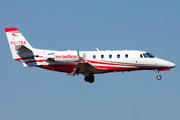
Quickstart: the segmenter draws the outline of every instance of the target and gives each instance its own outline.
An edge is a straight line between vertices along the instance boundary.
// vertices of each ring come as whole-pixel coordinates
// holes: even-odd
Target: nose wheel
[[[159,70],[153,70],[157,73],[157,77],[155,77],[159,80],[163,79],[161,78],[163,77],[159,74]]]
[[[161,75],[157,75],[157,79],[160,80],[161,80],[162,76]]]

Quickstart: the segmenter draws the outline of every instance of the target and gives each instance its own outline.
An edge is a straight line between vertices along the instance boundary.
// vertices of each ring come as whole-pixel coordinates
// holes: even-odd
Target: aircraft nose
[[[165,60],[164,65],[169,68],[174,68],[176,65],[174,63],[167,61],[166,62]]]
[[[174,63],[170,62],[166,65],[170,68],[174,68],[176,65]]]
[[[161,66],[163,66],[169,68],[174,68],[176,65],[174,63],[161,59],[160,58],[157,64]]]

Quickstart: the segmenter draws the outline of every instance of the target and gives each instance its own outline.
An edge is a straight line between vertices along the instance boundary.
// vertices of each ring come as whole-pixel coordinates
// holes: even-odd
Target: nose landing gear
[[[155,71],[157,70],[153,70],[157,73],[157,77],[155,77],[159,80],[163,79],[161,78],[163,77],[159,74],[159,70]]]

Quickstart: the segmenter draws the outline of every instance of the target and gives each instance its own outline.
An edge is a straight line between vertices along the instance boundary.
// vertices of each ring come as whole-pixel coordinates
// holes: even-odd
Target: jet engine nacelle
[[[48,59],[51,60],[59,62],[73,62],[79,60],[78,53],[78,51],[65,51],[63,52],[59,52],[49,53],[47,56]]]

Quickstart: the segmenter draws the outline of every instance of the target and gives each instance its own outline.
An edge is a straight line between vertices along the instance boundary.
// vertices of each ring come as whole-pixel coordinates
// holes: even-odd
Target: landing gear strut
[[[157,77],[155,77],[159,80],[161,80],[162,76],[159,74],[159,70],[155,71],[157,70],[153,70],[157,73]]]
[[[92,74],[93,75],[85,76],[84,79],[85,81],[91,83],[92,83],[96,80],[94,80],[94,75]]]

